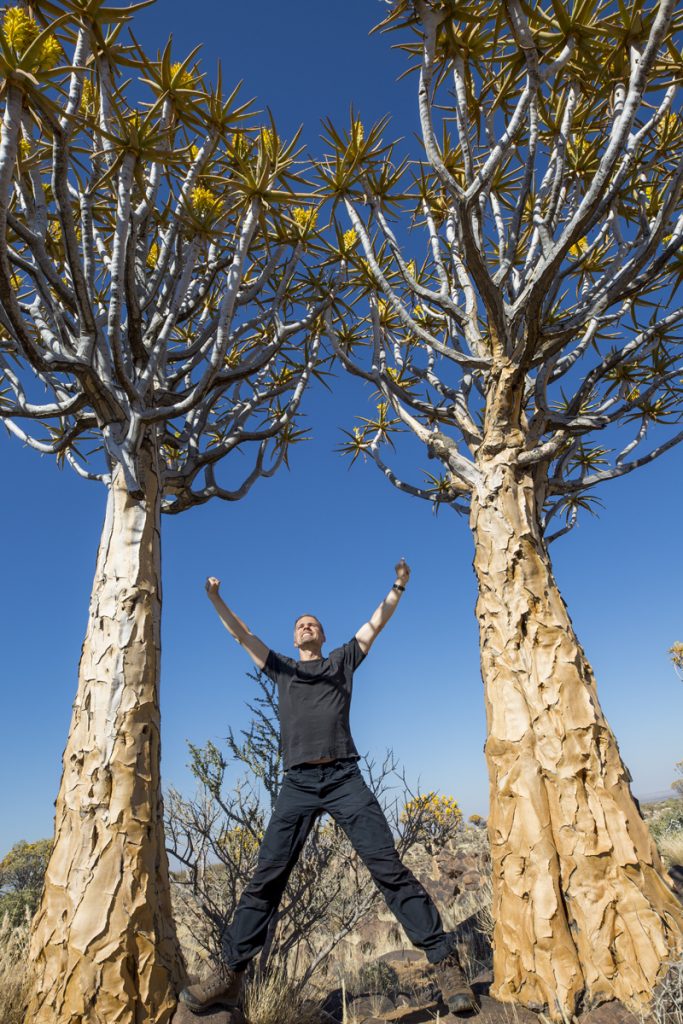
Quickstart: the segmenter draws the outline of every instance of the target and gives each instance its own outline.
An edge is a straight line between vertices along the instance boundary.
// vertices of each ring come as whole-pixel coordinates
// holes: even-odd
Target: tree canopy
[[[406,491],[465,512],[477,477],[475,454],[484,442],[486,399],[503,371],[520,384],[514,397],[522,419],[518,463],[542,484],[543,527],[549,539],[574,525],[579,508],[593,508],[593,487],[651,461],[681,441],[681,281],[683,277],[683,121],[679,112],[682,16],[673,3],[507,2],[501,5],[396,1],[379,28],[395,35],[417,82],[423,160],[408,161],[397,143],[387,143],[387,122],[366,129],[354,114],[346,131],[327,123],[327,157],[319,163],[320,185],[340,212],[339,247],[347,252],[352,297],[364,299],[365,316],[338,302],[326,318],[339,360],[378,389],[378,413],[348,433],[346,452],[372,458],[392,482]],[[423,482],[402,480],[386,458],[396,431],[408,428],[443,466]]]
[[[52,453],[85,477],[108,482],[113,465],[121,465],[130,493],[141,492],[136,457],[144,438],[152,438],[161,455],[164,511],[175,512],[212,497],[239,498],[260,475],[272,474],[300,435],[294,423],[302,392],[313,370],[318,344],[317,317],[324,304],[314,263],[307,258],[317,213],[300,171],[298,139],[282,140],[272,120],[256,123],[252,106],[235,90],[224,94],[220,68],[214,84],[208,81],[194,52],[175,60],[170,43],[153,58],[123,31],[142,4],[107,8],[98,0],[66,0],[5,9],[0,35],[3,123],[0,157],[0,415],[11,433],[42,453]],[[216,465],[225,456],[251,446],[255,454],[234,487],[217,482]]]

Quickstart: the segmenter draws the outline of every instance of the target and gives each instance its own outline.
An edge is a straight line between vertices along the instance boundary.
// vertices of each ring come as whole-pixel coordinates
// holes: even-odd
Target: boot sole
[[[478,1008],[474,995],[468,995],[463,993],[451,996],[445,1000],[447,1006],[452,1013],[475,1012]]]
[[[198,1016],[205,1015],[217,1009],[234,1009],[238,1006],[235,1001],[230,1002],[226,999],[216,999],[209,1003],[200,1003],[196,1001],[187,992],[183,991],[179,994],[178,1000],[194,1014]]]

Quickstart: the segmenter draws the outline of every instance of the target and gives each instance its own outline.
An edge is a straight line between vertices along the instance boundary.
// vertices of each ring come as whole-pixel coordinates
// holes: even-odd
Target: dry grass
[[[383,1003],[382,996],[378,994],[371,994],[368,998],[368,1007],[371,1017],[377,1019],[381,1019],[383,1014]],[[361,1016],[356,1017],[353,1012],[346,1011],[341,1024],[363,1024],[367,1019],[368,1014],[365,1010]],[[436,1024],[438,1024],[438,1012],[437,1015],[437,1020]]]
[[[449,908],[441,908],[441,915],[446,929],[455,933],[457,941],[457,951],[463,970],[470,981],[482,972],[490,968],[492,964],[492,951],[491,944],[494,924],[491,911],[492,899],[492,887],[490,879],[486,879],[479,890],[471,894],[471,898]]]
[[[675,865],[683,865],[683,831],[663,836],[658,843],[659,851],[667,867]]]
[[[322,1018],[318,1001],[308,997],[305,990],[283,974],[274,972],[263,976],[257,975],[246,984],[243,998],[244,1012],[249,1024],[318,1024]]]
[[[24,1018],[28,983],[27,958],[29,931],[29,919],[23,924],[17,927],[11,926],[8,917],[0,923],[0,1021],[4,1024],[21,1024]]]

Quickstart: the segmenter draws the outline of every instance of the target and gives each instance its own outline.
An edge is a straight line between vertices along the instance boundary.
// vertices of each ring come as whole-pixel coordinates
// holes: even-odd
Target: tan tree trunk
[[[162,817],[158,688],[160,652],[160,499],[152,454],[143,453],[144,500],[134,500],[127,492],[119,469],[114,473],[98,555],[87,629],[80,662],[78,689],[63,764],[63,774],[56,806],[55,844],[47,872],[43,897],[34,925],[31,947],[33,980],[26,1024],[165,1024],[171,1017],[184,971],[172,917]]]
[[[683,909],[673,894],[656,849],[629,789],[630,777],[599,704],[594,679],[553,576],[550,560],[539,530],[537,501],[532,478],[511,469],[511,450],[494,443],[486,456],[480,456],[481,485],[472,500],[471,523],[476,543],[475,568],[480,590],[477,604],[487,713],[486,753],[490,779],[490,817],[494,894],[494,995],[501,1000],[519,1002],[534,1009],[546,1007],[555,1020],[579,1007],[617,997],[634,1010],[647,1003],[667,957],[683,949]]]

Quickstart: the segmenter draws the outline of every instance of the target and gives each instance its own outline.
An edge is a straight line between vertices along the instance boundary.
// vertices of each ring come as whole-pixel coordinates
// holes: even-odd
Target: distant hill
[[[675,791],[670,788],[656,792],[644,793],[636,793],[634,794],[641,804],[650,804],[657,803],[672,799],[677,798]]]

